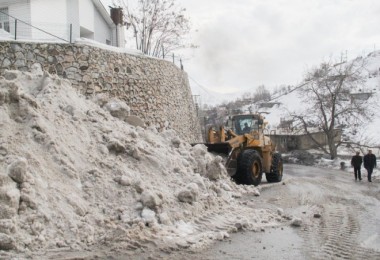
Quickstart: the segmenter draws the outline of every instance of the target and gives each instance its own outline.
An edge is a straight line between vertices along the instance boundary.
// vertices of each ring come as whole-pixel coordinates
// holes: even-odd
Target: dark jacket
[[[367,170],[369,168],[373,169],[376,165],[376,156],[373,154],[366,154],[363,159],[364,165],[364,166]]]
[[[362,164],[363,161],[362,156],[358,155],[356,155],[352,157],[351,161],[351,165],[354,167],[360,168]]]

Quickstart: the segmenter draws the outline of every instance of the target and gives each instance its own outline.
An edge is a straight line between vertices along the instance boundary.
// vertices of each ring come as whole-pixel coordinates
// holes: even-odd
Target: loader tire
[[[283,161],[280,153],[274,153],[272,157],[272,161],[270,173],[266,173],[266,178],[268,182],[279,182],[282,180],[283,172]]]
[[[256,186],[261,183],[262,175],[262,159],[258,152],[254,150],[245,150],[239,155],[237,163],[237,169],[234,180],[239,184],[255,185]]]

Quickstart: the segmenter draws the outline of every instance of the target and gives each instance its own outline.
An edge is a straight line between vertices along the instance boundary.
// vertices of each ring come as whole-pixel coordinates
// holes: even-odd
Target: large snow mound
[[[119,251],[140,249],[154,241],[157,246],[164,248],[201,247],[215,239],[220,239],[241,228],[254,229],[260,227],[277,225],[281,220],[277,212],[266,209],[256,209],[240,203],[238,198],[245,194],[258,195],[260,190],[251,186],[238,186],[228,177],[220,157],[211,155],[203,145],[192,146],[182,140],[171,130],[159,133],[154,129],[131,125],[124,120],[129,110],[125,105],[116,106],[118,101],[95,97],[91,100],[78,93],[68,81],[42,71],[37,65],[32,72],[6,71],[0,79],[0,258],[18,254],[32,255],[37,252],[60,250],[88,250],[99,249]]]

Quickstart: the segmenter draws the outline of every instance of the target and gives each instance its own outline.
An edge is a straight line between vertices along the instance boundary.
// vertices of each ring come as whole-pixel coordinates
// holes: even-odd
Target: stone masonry
[[[12,69],[24,71],[29,71],[33,64],[40,63],[43,69],[52,74],[56,74],[71,81],[74,87],[87,96],[93,96],[99,94],[104,94],[121,99],[131,108],[131,114],[139,117],[148,125],[152,125],[160,131],[170,128],[176,130],[182,138],[189,142],[200,142],[202,137],[200,127],[192,97],[187,74],[168,61],[147,57],[142,55],[123,53],[82,44],[34,43],[26,42],[0,41],[0,71],[1,75],[6,69]]]

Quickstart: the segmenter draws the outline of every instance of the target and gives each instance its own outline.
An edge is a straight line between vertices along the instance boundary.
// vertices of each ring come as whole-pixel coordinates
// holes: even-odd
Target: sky
[[[190,84],[208,90],[222,93],[252,91],[259,85],[264,85],[270,89],[283,85],[294,85],[301,82],[306,71],[322,62],[331,58],[336,59],[345,58],[352,59],[359,55],[365,55],[372,51],[380,49],[380,1],[375,0],[228,0],[176,0],[177,5],[184,7],[192,25],[192,30],[189,36],[191,42],[200,47],[196,49],[182,51],[177,54],[182,56],[184,68],[189,76]]]

